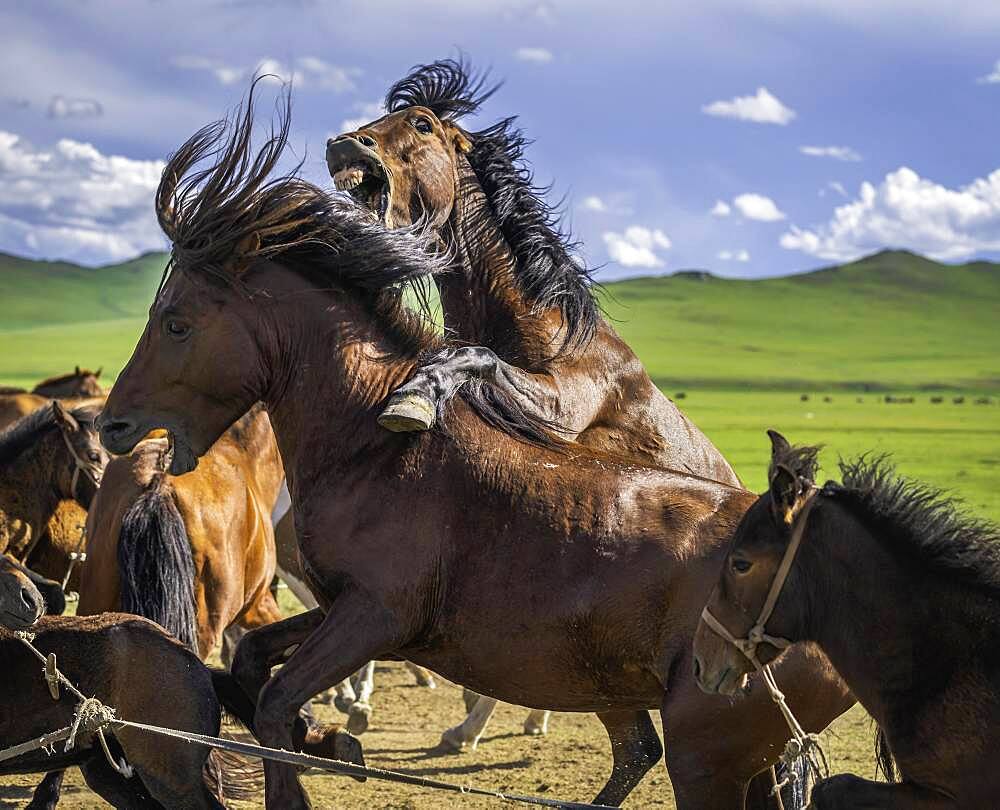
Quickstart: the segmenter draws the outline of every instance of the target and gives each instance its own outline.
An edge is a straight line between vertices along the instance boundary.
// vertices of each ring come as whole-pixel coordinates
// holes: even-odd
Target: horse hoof
[[[543,736],[547,734],[547,727],[549,716],[549,712],[532,712],[526,719],[523,728],[525,735],[532,736]]]
[[[462,734],[460,725],[446,730],[442,735],[439,747],[447,753],[460,753],[467,749],[467,743]]]
[[[475,706],[481,697],[481,695],[469,689],[465,688],[463,690],[463,701],[465,706],[466,714],[468,714],[472,712]]]
[[[435,404],[430,400],[419,394],[409,392],[393,395],[390,399],[389,403],[379,416],[377,420],[380,426],[393,432],[413,432],[426,431],[432,428],[435,422],[436,414]]]
[[[355,701],[355,699],[340,695],[336,695],[333,700],[334,705],[336,709],[345,714],[349,713],[351,708]]]
[[[351,706],[348,715],[348,720],[346,726],[348,732],[355,735],[361,735],[367,730],[372,710],[369,704],[358,701]]]
[[[436,689],[437,685],[433,677],[429,675],[425,676],[421,675],[416,677],[417,685],[428,689]]]

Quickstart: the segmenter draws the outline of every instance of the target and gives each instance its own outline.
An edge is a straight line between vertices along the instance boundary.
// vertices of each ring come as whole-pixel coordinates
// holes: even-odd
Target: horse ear
[[[458,127],[453,124],[448,124],[447,129],[452,141],[454,147],[459,154],[467,154],[472,150],[473,144],[467,135]]]
[[[228,271],[234,274],[239,275],[249,267],[248,259],[252,258],[259,249],[261,244],[261,240],[258,232],[252,231],[244,236],[237,244],[234,249],[233,255],[227,265]]]
[[[772,448],[772,460],[787,453],[791,449],[791,445],[783,435],[772,429],[768,429],[767,434],[770,439]]]
[[[800,493],[800,482],[797,475],[784,465],[778,464],[773,467],[770,478],[769,485],[772,512],[777,522],[787,525],[792,525]]]
[[[76,376],[80,376],[81,372],[80,366],[76,364],[75,368],[75,372],[74,375]]]
[[[100,378],[103,368],[103,366],[100,366],[94,373],[94,377],[96,378]]]
[[[75,432],[80,430],[79,424],[70,412],[68,412],[58,400],[53,400],[51,406],[54,419],[57,425],[65,432]]]

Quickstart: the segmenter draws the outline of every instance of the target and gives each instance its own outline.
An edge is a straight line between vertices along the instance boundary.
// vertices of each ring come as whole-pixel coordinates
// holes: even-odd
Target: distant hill
[[[616,328],[637,352],[658,384],[669,390],[695,388],[781,390],[850,388],[860,390],[1000,390],[1000,265],[984,262],[949,266],[903,251],[885,251],[849,264],[781,278],[747,281],[720,278],[702,270],[609,283],[601,299]],[[166,262],[166,254],[152,253],[128,262],[93,269],[62,262],[40,262],[0,254],[0,384],[25,384],[76,365],[105,365],[111,374],[119,372],[137,339]]]

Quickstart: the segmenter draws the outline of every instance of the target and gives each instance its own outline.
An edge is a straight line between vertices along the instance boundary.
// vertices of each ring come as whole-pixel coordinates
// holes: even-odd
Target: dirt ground
[[[388,663],[378,665],[371,728],[361,737],[369,764],[445,781],[569,800],[590,801],[602,786],[610,767],[609,745],[602,726],[593,715],[555,714],[546,737],[526,737],[521,732],[527,710],[505,705],[497,710],[477,750],[452,756],[434,751],[443,730],[463,719],[461,689],[439,679],[436,690],[416,686],[412,675],[400,664]],[[346,777],[309,773],[304,778],[315,808],[383,808],[387,810],[429,810],[443,807],[482,808],[502,806],[499,801],[438,792],[371,780],[362,785]],[[871,777],[873,766],[871,725],[867,715],[857,706],[826,732],[824,745],[833,772],[849,771]],[[674,808],[667,770],[662,764],[648,774],[625,806],[636,808]],[[108,806],[86,788],[77,770],[68,774],[60,807],[70,810]],[[38,776],[0,777],[0,807],[24,807]],[[320,719],[336,722],[344,717],[332,705],[319,708]],[[239,809],[263,806],[262,802],[233,803]]]

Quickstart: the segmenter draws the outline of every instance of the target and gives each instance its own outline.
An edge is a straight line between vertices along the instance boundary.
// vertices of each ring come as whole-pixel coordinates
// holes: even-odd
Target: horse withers
[[[753,664],[727,637],[759,639],[754,654],[761,664],[779,662],[783,644],[808,641],[820,646],[878,725],[879,769],[896,783],[885,784],[844,773],[822,781],[814,787],[811,806],[819,810],[885,807],[912,809],[1000,807],[1000,774],[994,766],[1000,731],[1000,527],[972,519],[938,491],[897,476],[882,456],[841,463],[842,482],[815,486],[817,448],[793,446],[773,431],[769,489],[747,512],[737,530],[694,640],[694,664],[701,689],[737,699]],[[757,634],[752,631],[771,592],[773,608]]]

